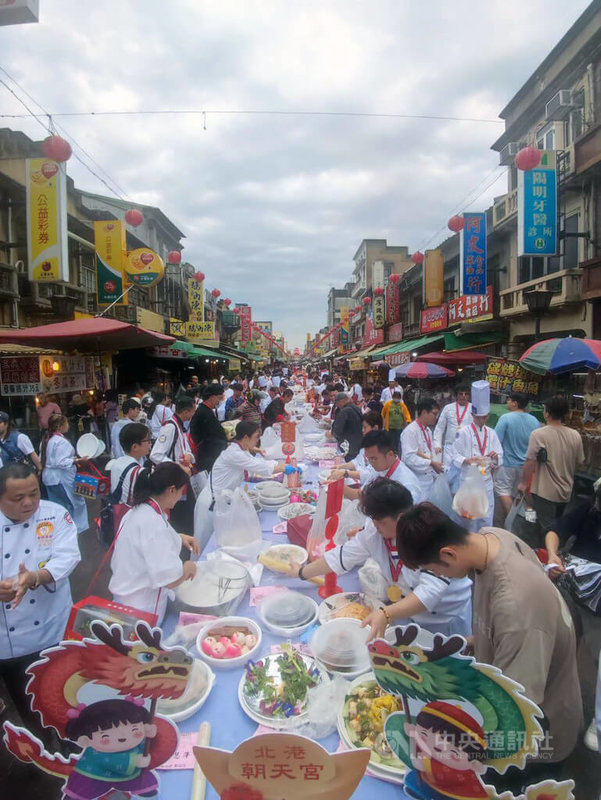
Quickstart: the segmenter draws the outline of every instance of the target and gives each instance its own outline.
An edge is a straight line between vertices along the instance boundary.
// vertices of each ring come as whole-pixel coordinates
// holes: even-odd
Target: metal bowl
[[[251,587],[251,580],[248,572],[242,564],[227,560],[216,559],[211,561],[201,561],[197,563],[197,573],[193,581],[186,581],[176,588],[174,604],[178,610],[212,615],[221,617],[235,614],[246,592]]]

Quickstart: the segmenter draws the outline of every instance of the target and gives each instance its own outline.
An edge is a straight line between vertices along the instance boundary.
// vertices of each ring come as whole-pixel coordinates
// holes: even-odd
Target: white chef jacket
[[[414,504],[420,502],[421,493],[422,495],[420,484],[414,473],[400,460],[399,464],[390,476],[388,476],[390,480],[394,480],[408,489],[411,494]],[[387,471],[378,472],[368,463],[366,470],[360,472],[360,480],[363,479],[361,483],[363,488],[379,477],[387,477]]]
[[[409,569],[403,565],[397,583],[405,596],[413,592],[426,608],[428,612],[418,613],[411,619],[419,625],[430,630],[467,635],[471,634],[471,582],[469,578],[451,579],[436,576],[431,572]],[[393,583],[390,562],[390,554],[386,546],[384,538],[379,534],[372,520],[367,518],[364,528],[345,543],[325,552],[324,556],[330,568],[337,574],[341,574],[361,565],[370,557],[376,561],[387,581]]]
[[[82,496],[75,494],[74,485],[77,469],[75,463],[76,454],[72,445],[62,434],[56,433],[49,438],[46,449],[45,464],[42,474],[42,481],[48,487],[61,485],[72,508],[74,521],[79,533],[85,531],[89,526],[87,508],[85,500]]]
[[[158,614],[158,625],[163,620],[169,592],[165,587],[179,579],[183,573],[183,566],[180,556],[182,540],[170,524],[166,514],[146,502],[133,508],[124,516],[111,559],[112,576],[109,583],[109,588],[116,602],[144,611]]]
[[[166,461],[173,461],[179,463],[183,460],[185,454],[191,454],[191,450],[187,435],[181,428],[178,420],[175,416],[160,428],[159,435],[152,448],[149,458],[156,465]]]
[[[351,396],[354,394],[357,401],[361,402],[363,398],[362,389],[361,385],[357,383],[353,384],[352,389]]]
[[[18,574],[20,562],[29,570],[48,569],[55,582],[55,591],[52,585],[28,591],[15,609],[11,608],[10,603],[2,603],[2,620],[0,624],[0,660],[15,658],[39,651],[56,644],[62,639],[72,605],[72,599],[68,577],[81,559],[77,538],[77,529],[69,513],[62,506],[42,499],[36,511],[26,522],[14,523],[0,511],[0,580],[15,578]]]
[[[230,387],[224,393],[224,398],[222,402],[218,405],[216,411],[218,420],[221,422],[225,421],[225,416],[226,412],[225,408],[227,400],[232,396],[234,392]]]
[[[126,504],[131,506],[133,497],[133,488],[141,467],[140,463],[131,456],[128,455],[107,464],[107,468],[110,472],[111,480],[111,493],[115,492],[124,471],[131,464],[136,465],[129,469],[124,479],[120,496],[117,502]]]
[[[464,465],[464,461],[468,458],[477,457],[483,457],[479,447],[475,431],[474,432],[475,422],[466,427],[461,430],[455,440],[453,447],[452,459],[455,466],[461,469]],[[491,428],[484,425],[482,429],[478,429],[478,434],[480,438],[480,442],[483,446],[486,437],[486,444],[484,456],[491,452],[496,452],[498,455],[497,466],[501,466],[503,462],[503,450],[502,445],[496,432]],[[491,466],[487,466],[484,475],[486,483],[492,483]]]
[[[115,422],[111,431],[111,449],[113,458],[117,459],[123,456],[124,452],[119,440],[119,434],[123,427],[135,421],[139,421],[139,416],[137,420],[132,420],[126,417],[119,419]]]
[[[281,376],[276,375],[271,378],[271,385],[277,388],[279,388],[281,384]]]
[[[444,463],[447,468],[452,460],[452,447],[460,430],[469,426],[473,422],[471,402],[467,404],[467,410],[465,406],[459,406],[457,402],[453,402],[444,406],[439,416],[434,432],[434,444],[435,450],[441,450],[443,454]]]
[[[269,395],[267,395],[267,397],[260,400],[259,407],[261,413],[264,414],[267,408],[273,400],[273,398]]]
[[[18,449],[26,456],[28,456],[35,452],[35,450],[31,441],[28,436],[22,433],[19,433],[16,439],[16,444]],[[0,467],[4,466],[3,460],[3,456],[6,457],[6,455],[0,446]],[[7,458],[7,463],[11,463],[8,460]]]
[[[382,391],[380,398],[380,402],[383,404],[389,400],[392,400],[392,392],[389,387],[385,387]],[[396,387],[392,390],[396,392],[398,391],[401,395],[401,400],[403,397],[403,390],[400,385]]]
[[[160,428],[170,419],[174,416],[174,410],[170,407],[166,406],[162,404],[158,404],[155,409],[152,417],[149,423],[149,428],[153,439],[157,439],[160,433]]]
[[[401,431],[401,442],[402,460],[412,471],[417,478],[420,488],[420,501],[427,500],[437,474],[430,464],[432,460],[439,460],[434,453],[433,434],[431,430],[427,430],[429,437],[423,432],[417,421],[413,421]]]

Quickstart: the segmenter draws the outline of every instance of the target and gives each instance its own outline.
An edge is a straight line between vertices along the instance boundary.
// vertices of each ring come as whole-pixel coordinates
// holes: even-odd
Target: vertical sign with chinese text
[[[442,305],[444,298],[444,263],[441,249],[434,250],[426,250],[425,255],[424,278],[424,299],[426,307],[436,307]]]
[[[389,325],[393,325],[400,321],[400,286],[399,282],[393,283],[389,281],[386,287],[385,294],[386,316],[386,323]]]
[[[128,305],[128,298],[127,294],[121,297],[128,283],[124,274],[124,263],[126,247],[126,234],[125,227],[121,221],[115,220],[94,222],[94,236],[96,255],[96,261],[97,301],[99,305],[113,303],[120,298],[118,305]]]
[[[188,301],[190,309],[189,314],[189,321],[194,322],[204,322],[204,280],[198,281],[194,278],[188,278]]]
[[[69,281],[69,272],[67,226],[66,177],[65,167],[56,162],[45,158],[26,159],[26,213],[29,279],[33,281]]]
[[[553,150],[543,150],[541,156],[541,161],[538,167],[528,171],[518,170],[518,256],[551,256],[557,254],[558,232],[557,183],[556,154]]]
[[[340,333],[340,347],[344,350],[348,349],[349,341],[349,306],[343,306],[340,310],[340,320],[341,324]]]
[[[487,277],[487,260],[486,217],[485,213],[464,213],[465,225],[461,234],[461,250],[460,261],[461,267],[462,295],[486,295]]]
[[[239,306],[241,331],[241,343],[249,343],[252,339],[252,310],[250,306],[246,305]]]

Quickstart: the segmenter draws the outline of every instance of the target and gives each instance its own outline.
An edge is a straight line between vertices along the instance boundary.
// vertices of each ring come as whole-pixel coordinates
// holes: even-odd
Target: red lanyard
[[[153,498],[148,498],[150,499],[146,500],[146,504],[150,506],[154,511],[162,517],[163,517],[163,512],[160,506]]]
[[[427,446],[432,455],[432,439],[431,435],[423,425],[418,421],[417,423],[422,432]]]
[[[473,430],[477,440],[478,447],[480,451],[481,456],[484,457],[486,453],[488,435],[486,425],[484,428],[484,440],[485,441],[481,442],[476,425],[473,422],[471,426]]]
[[[389,554],[389,562],[391,574],[394,581],[397,582],[403,566],[403,563],[398,556],[398,552],[396,547],[391,539],[385,539],[385,543]],[[396,562],[393,556],[395,553],[397,556]]]
[[[385,478],[390,478],[397,468],[400,463],[400,459],[398,457],[393,464],[386,473]]]
[[[460,427],[462,422],[466,415],[468,408],[468,404],[465,405],[463,413],[460,418],[459,413],[459,405],[460,404],[456,403],[456,411],[457,421],[458,427]]]

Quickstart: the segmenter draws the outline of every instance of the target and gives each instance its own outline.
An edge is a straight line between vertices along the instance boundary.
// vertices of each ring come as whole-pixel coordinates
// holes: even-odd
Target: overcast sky
[[[243,0],[40,0],[41,23],[0,28],[0,65],[50,112],[173,110],[328,112],[434,115],[493,120],[589,3],[581,0]],[[438,244],[446,236],[446,221],[452,213],[485,208],[506,186],[504,172],[490,146],[504,128],[500,123],[339,116],[228,114],[207,113],[205,131],[201,115],[57,117],[56,122],[97,161],[130,200],[157,205],[186,234],[184,257],[207,273],[207,286],[252,306],[254,319],[271,319],[293,347],[326,323],[327,290],[350,279],[353,256],[362,238],[384,238],[411,251]],[[81,189],[107,194],[109,190],[72,158],[67,171]],[[0,124],[42,139],[45,131],[34,119],[2,119]],[[6,115],[25,111],[0,84],[0,112]],[[476,198],[496,176],[497,182]]]

